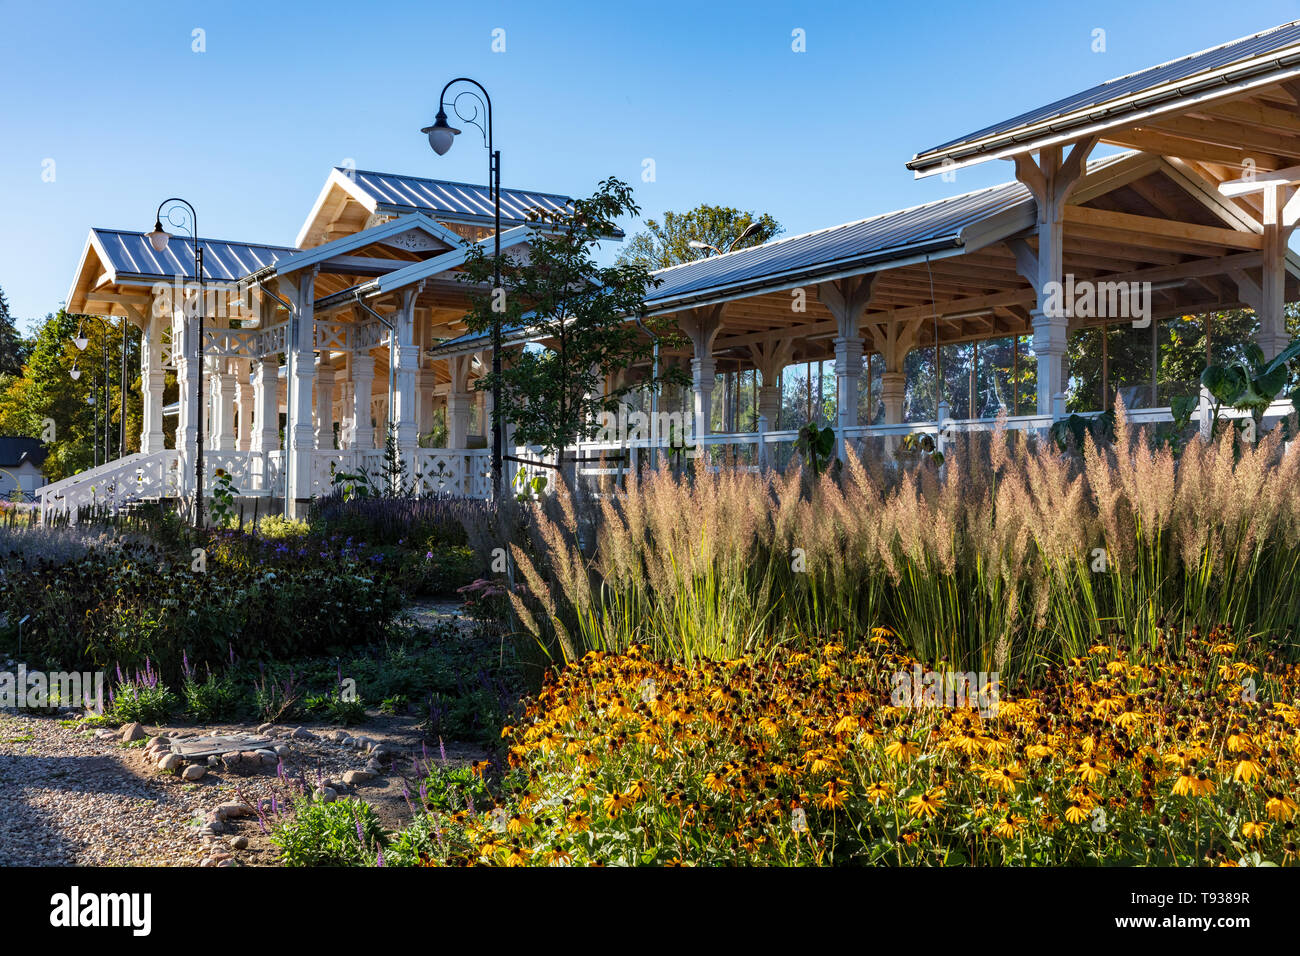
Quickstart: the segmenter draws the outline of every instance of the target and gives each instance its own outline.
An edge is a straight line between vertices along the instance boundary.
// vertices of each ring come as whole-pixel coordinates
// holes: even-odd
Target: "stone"
[[[100,729],[95,734],[96,739],[104,740],[111,739],[119,739],[119,732],[111,729]]]
[[[344,773],[343,778],[344,784],[350,786],[367,782],[373,780],[375,776],[373,772],[361,770],[349,770]]]
[[[376,761],[372,760],[366,764],[365,771],[371,774],[380,774],[383,770],[382,765]]]
[[[337,799],[338,793],[334,788],[328,787],[319,788],[315,791],[314,796],[317,801],[324,803],[330,803]]]
[[[315,734],[300,727],[294,730],[291,735],[294,739],[307,740],[316,740],[319,738]]]
[[[256,751],[263,764],[274,764],[278,762],[279,756],[274,750],[268,749],[260,749]]]
[[[237,850],[243,850],[247,848],[249,844],[248,837],[240,835],[230,839],[230,843],[231,847]]]
[[[182,779],[192,782],[200,780],[206,775],[206,766],[199,764],[191,764],[186,767],[182,773]]]
[[[337,792],[342,791],[345,785],[342,782],[335,779],[329,779],[325,781],[324,786]]]
[[[226,735],[208,735],[173,743],[172,750],[194,760],[212,755],[222,756],[235,752],[253,751],[270,745],[270,738],[263,735],[235,734]]]
[[[169,749],[171,745],[171,739],[165,736],[156,736],[147,740],[146,747],[154,747],[165,748]]]
[[[259,754],[255,751],[241,751],[239,755],[242,763],[253,766],[259,766],[262,760]]]
[[[178,769],[184,762],[184,758],[178,754],[172,753],[163,757],[157,764],[159,770],[166,772],[172,772]]]
[[[227,858],[219,861],[216,865],[218,867],[233,867],[237,865],[235,860],[232,858]]]
[[[253,811],[248,806],[242,803],[233,801],[223,803],[216,806],[212,812],[221,820],[252,815]]]
[[[271,748],[271,749],[276,755],[281,757],[288,756],[290,752],[290,746],[283,744],[278,744]]]
[[[275,728],[272,723],[264,723],[257,728],[257,732],[260,734],[266,734]]]
[[[147,735],[142,725],[137,722],[131,722],[124,725],[120,731],[120,739],[124,742],[132,742],[145,739]]]
[[[338,742],[346,743],[349,738],[347,731],[340,730],[335,732],[334,739]]]
[[[227,753],[219,759],[228,767],[237,767],[243,764],[243,754],[239,752]]]
[[[221,758],[214,755],[212,755],[206,758],[207,764],[209,768],[218,768],[221,764]]]

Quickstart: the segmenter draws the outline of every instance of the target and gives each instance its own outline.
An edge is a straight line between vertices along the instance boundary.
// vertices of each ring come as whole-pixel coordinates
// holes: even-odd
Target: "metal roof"
[[[336,171],[347,177],[376,202],[377,206],[395,210],[424,212],[438,219],[482,223],[491,223],[495,214],[488,186],[336,167]],[[518,224],[524,222],[530,210],[559,211],[568,209],[572,202],[571,197],[528,190],[501,188],[502,223]]]
[[[862,272],[891,267],[901,258],[963,249],[967,231],[992,217],[1023,204],[1026,215],[1032,214],[1032,199],[1025,185],[1012,182],[894,212],[701,259],[653,273],[662,283],[646,297],[647,308],[662,311],[671,303],[684,299],[699,301],[723,293],[828,276],[852,268]]]
[[[662,283],[648,294],[645,301],[648,313],[667,312],[700,304],[753,295],[848,274],[862,274],[895,267],[909,261],[961,253],[1007,237],[1032,225],[1036,213],[1033,200],[1023,183],[1010,182],[926,204],[698,260],[653,272]],[[487,332],[466,334],[434,346],[430,351],[433,355],[465,350],[489,338]],[[1131,151],[1089,161],[1089,174],[1135,156]],[[506,335],[527,339],[527,326],[506,328]]]
[[[1298,20],[1102,83],[1080,92],[917,153],[908,164],[908,168],[919,170],[932,168],[957,155],[988,152],[1014,142],[1021,137],[1010,135],[1030,127],[1048,125],[1053,132],[1061,128],[1054,121],[1071,117],[1075,123],[1094,122],[1113,112],[1121,114],[1149,107],[1152,101],[1146,98],[1113,110],[1107,105],[1137,97],[1141,93],[1200,77],[1228,73],[1216,85],[1239,82],[1254,74],[1262,75],[1294,68],[1300,60],[1300,24]],[[1187,84],[1170,92],[1173,101],[1197,92],[1196,84]],[[1242,72],[1229,70],[1236,64],[1244,64],[1261,58],[1267,59]],[[981,147],[961,148],[984,140],[994,141]],[[1285,57],[1280,54],[1292,47],[1298,48]]]
[[[91,230],[94,244],[105,259],[104,266],[117,275],[195,279],[193,242],[190,238],[178,235],[172,238],[162,253],[155,252],[143,232],[96,228]],[[204,279],[233,282],[300,251],[292,247],[288,247],[200,238],[204,253]]]

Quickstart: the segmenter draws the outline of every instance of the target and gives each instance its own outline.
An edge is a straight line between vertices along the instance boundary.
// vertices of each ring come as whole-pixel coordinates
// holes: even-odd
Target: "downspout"
[[[284,468],[284,516],[287,521],[290,517],[290,471],[293,457],[291,452],[292,434],[289,423],[293,406],[293,368],[296,363],[296,341],[298,313],[286,299],[266,287],[265,278],[260,277],[256,280],[263,293],[281,304],[288,311],[290,318],[290,330],[288,346],[286,350],[287,361],[286,366],[286,410],[291,413],[286,415],[286,426]]]

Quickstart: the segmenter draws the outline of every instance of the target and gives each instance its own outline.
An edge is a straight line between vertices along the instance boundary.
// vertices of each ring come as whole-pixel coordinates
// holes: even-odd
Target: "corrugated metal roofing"
[[[908,164],[909,168],[923,168],[934,164],[926,161],[933,155],[952,151],[958,146],[1035,125],[1118,100],[1152,89],[1225,68],[1234,63],[1247,61],[1300,44],[1300,21],[1295,21],[1108,81],[1027,112],[917,153]]]
[[[453,218],[491,222],[495,213],[488,186],[444,181],[371,171],[351,170],[335,167],[338,171],[348,176],[380,205],[404,208],[428,213],[437,218]],[[536,208],[549,211],[558,211],[568,209],[573,200],[562,195],[502,187],[501,193],[502,221],[516,224],[524,222],[529,211]]]
[[[702,259],[655,272],[662,282],[646,299],[651,310],[680,297],[780,276],[824,273],[859,262],[887,261],[921,249],[959,244],[964,229],[1021,203],[1032,202],[1026,186],[1013,182],[797,236],[777,239],[768,243]]]
[[[155,252],[146,237],[146,233],[98,228],[93,230],[98,246],[109,260],[106,264],[113,272],[149,276],[194,278],[194,253],[192,239],[176,234],[162,253]],[[204,251],[204,278],[216,281],[236,281],[251,273],[298,252],[296,248],[200,238]]]

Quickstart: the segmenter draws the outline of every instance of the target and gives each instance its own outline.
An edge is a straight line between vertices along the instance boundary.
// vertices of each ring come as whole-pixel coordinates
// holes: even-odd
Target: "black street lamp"
[[[196,484],[194,514],[195,528],[201,528],[203,524],[203,458],[205,418],[204,409],[204,389],[203,346],[205,311],[203,284],[203,251],[197,236],[197,215],[192,205],[187,201],[178,197],[172,197],[159,204],[153,231],[147,234],[148,241],[155,251],[161,253],[166,249],[172,236],[162,228],[161,217],[163,208],[169,204],[174,204],[168,211],[169,224],[186,229],[186,219],[177,217],[183,207],[189,212],[188,229],[194,245],[194,265],[197,288],[198,323],[196,371],[197,383],[197,424],[195,444],[195,478]]]
[[[464,90],[454,97],[452,105],[459,119],[478,127],[482,133],[489,156],[489,187],[494,207],[494,273],[492,339],[493,405],[492,440],[492,491],[494,499],[499,500],[502,495],[503,451],[501,388],[501,322],[497,296],[501,294],[501,245],[500,151],[494,148],[491,99],[483,85],[471,78],[460,77],[447,82],[440,95],[438,111],[433,125],[420,129],[427,135],[431,148],[439,155],[445,155],[461,131],[448,125],[445,100],[448,89],[456,83],[467,83],[477,88],[482,97],[472,90]],[[474,112],[468,116],[461,112],[458,102],[467,95],[475,101]],[[480,104],[483,108],[486,126],[478,121]]]

